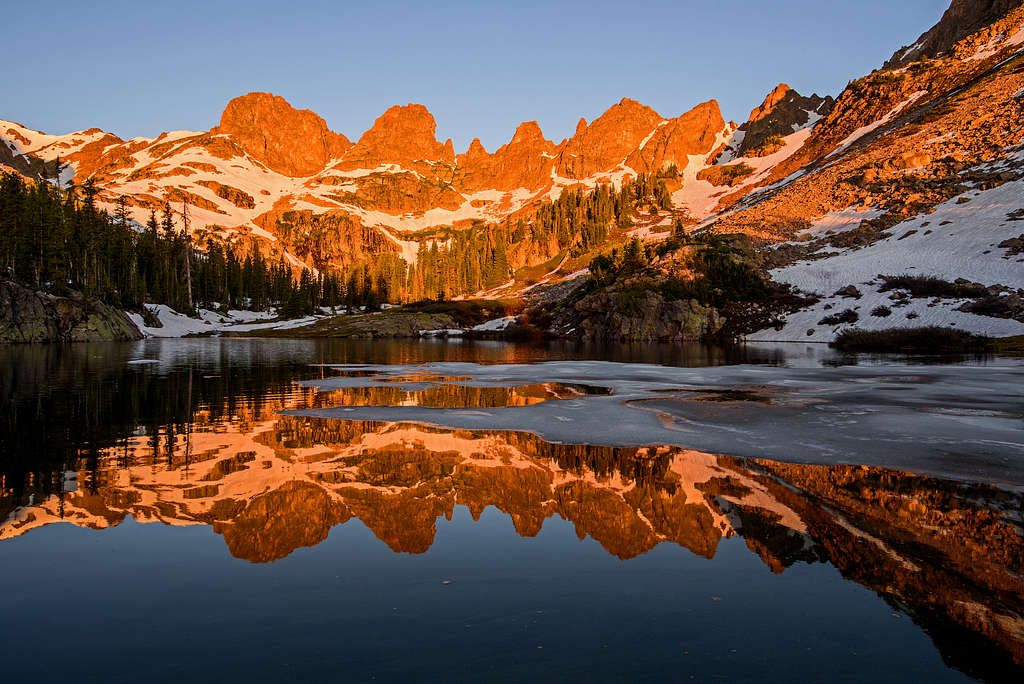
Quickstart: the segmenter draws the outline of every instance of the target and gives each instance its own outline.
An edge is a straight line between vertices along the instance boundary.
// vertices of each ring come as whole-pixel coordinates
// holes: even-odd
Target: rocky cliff
[[[924,57],[935,58],[945,54],[957,43],[970,35],[1000,19],[1013,9],[1022,6],[1022,0],[953,0],[937,24],[918,38],[912,45],[906,46],[897,51],[886,64],[885,68],[899,68]]]
[[[278,173],[290,176],[308,176],[320,171],[331,160],[340,157],[352,145],[345,136],[329,130],[323,119],[310,110],[296,110],[282,97],[269,93],[253,92],[230,101],[223,112],[219,125],[210,132],[228,136],[252,157]]]
[[[457,162],[462,176],[461,185],[466,191],[474,192],[490,188],[505,191],[521,188],[536,191],[551,183],[551,160],[556,149],[555,144],[546,139],[536,121],[520,123],[511,141],[491,154],[486,151],[478,139],[474,139],[466,153],[458,156]]]
[[[381,165],[392,164],[408,168],[439,163],[454,165],[455,157],[450,139],[442,144],[436,140],[436,123],[432,114],[422,105],[410,103],[404,106],[393,106],[377,119],[372,126],[345,155],[341,163],[333,167],[340,170],[373,169]]]
[[[142,339],[142,334],[124,313],[96,300],[89,299],[77,293],[61,296],[31,290],[11,281],[0,281],[0,343],[73,342],[122,341]]]
[[[648,173],[657,173],[671,166],[681,170],[688,166],[691,155],[707,156],[715,147],[726,126],[717,101],[710,100],[675,118],[662,121],[640,145],[627,156],[626,163],[628,167]]]
[[[834,106],[834,100],[830,97],[820,97],[815,94],[805,98],[785,84],[779,84],[766,98],[763,103],[752,111],[747,122],[738,128],[745,133],[740,148],[740,155],[766,156],[777,152],[782,146],[782,139],[807,125],[812,116],[816,120],[828,114]]]

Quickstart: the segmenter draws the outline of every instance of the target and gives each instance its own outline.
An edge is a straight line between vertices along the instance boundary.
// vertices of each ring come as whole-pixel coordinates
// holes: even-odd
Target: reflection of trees
[[[214,423],[233,417],[243,420],[263,418],[280,408],[282,395],[294,392],[295,366],[285,365],[257,365],[239,362],[229,355],[204,364],[202,370],[194,371],[191,364],[182,364],[168,371],[124,364],[133,357],[130,345],[32,345],[5,349],[10,361],[0,364],[0,471],[11,494],[17,495],[29,480],[34,491],[45,493],[61,491],[61,473],[73,467],[93,472],[98,466],[98,459],[141,430],[149,435],[154,459],[185,460],[185,454],[176,454],[176,445],[193,423]]]

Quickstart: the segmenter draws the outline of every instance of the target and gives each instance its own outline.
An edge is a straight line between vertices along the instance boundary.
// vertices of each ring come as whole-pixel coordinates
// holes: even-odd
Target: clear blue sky
[[[878,67],[901,45],[908,44],[938,20],[950,0],[767,0],[650,2],[646,0],[494,3],[483,0],[415,2],[237,1],[124,2],[120,1],[68,2],[4,2],[6,70],[0,116],[46,132],[61,133],[97,126],[125,138],[176,129],[205,130],[216,124],[227,100],[251,90],[272,91],[323,116],[331,128],[356,140],[389,105],[416,102],[426,105],[438,120],[438,138],[452,137],[459,152],[477,135],[491,151],[508,141],[519,121],[537,119],[548,138],[558,141],[572,134],[579,116],[591,120],[626,95],[671,117],[707,99],[717,98],[727,119],[742,121],[772,87],[784,80],[802,93],[837,94],[849,80]]]

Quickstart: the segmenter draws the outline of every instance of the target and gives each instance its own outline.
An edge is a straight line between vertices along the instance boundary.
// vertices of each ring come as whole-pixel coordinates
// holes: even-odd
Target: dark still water
[[[672,347],[593,349],[448,343],[353,343],[241,340],[182,340],[128,344],[0,348],[0,615],[6,617],[0,647],[5,681],[610,681],[1021,681],[1024,676],[1024,365],[999,358],[944,365],[899,365],[834,358],[817,348],[724,350]]]

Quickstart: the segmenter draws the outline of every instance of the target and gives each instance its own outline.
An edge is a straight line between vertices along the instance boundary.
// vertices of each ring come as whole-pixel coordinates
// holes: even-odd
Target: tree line
[[[142,310],[143,304],[165,304],[178,311],[192,313],[199,307],[263,310],[276,305],[298,314],[312,312],[317,306],[341,303],[342,285],[339,276],[304,272],[296,279],[292,268],[282,259],[275,263],[252,251],[244,258],[210,238],[202,251],[194,245],[167,202],[159,216],[152,210],[145,225],[131,221],[126,198],[119,198],[113,215],[97,207],[98,188],[90,182],[64,189],[46,182],[32,183],[16,173],[5,173],[0,179],[0,274],[30,287],[58,294],[73,289],[122,309]]]
[[[613,230],[631,227],[636,207],[671,208],[671,200],[663,179],[642,174],[618,189],[609,184],[565,189],[555,200],[538,202],[527,215],[498,224],[482,224],[421,239],[416,262],[410,265],[393,252],[380,253],[348,267],[297,271],[282,258],[274,262],[253,249],[245,256],[211,237],[202,245],[194,244],[182,219],[165,202],[159,215],[152,209],[144,225],[132,222],[126,197],[120,197],[112,214],[96,206],[99,190],[91,181],[65,189],[48,182],[31,182],[15,172],[0,176],[0,274],[36,289],[57,293],[75,289],[119,308],[143,311],[143,304],[165,304],[180,312],[193,313],[199,308],[264,310],[275,305],[288,317],[312,313],[322,306],[376,307],[382,304],[447,298],[497,287],[513,278],[513,250],[531,247],[534,253],[551,256],[564,252],[574,257],[599,247]]]
[[[534,247],[534,252],[549,257],[562,253],[575,257],[600,247],[614,229],[626,230],[634,225],[634,215],[639,207],[655,211],[672,209],[671,197],[663,178],[641,174],[618,189],[607,183],[588,190],[581,186],[565,189],[554,200],[538,202],[530,214],[496,224],[479,223],[467,229],[450,231],[421,239],[415,264],[407,264],[396,254],[385,252],[344,269],[348,303],[373,305],[379,302],[403,302],[448,298],[495,288],[509,281],[514,273],[513,251]]]

